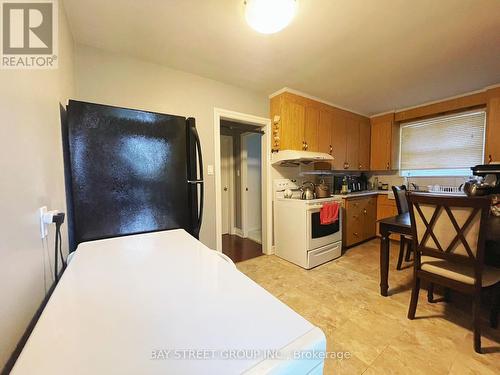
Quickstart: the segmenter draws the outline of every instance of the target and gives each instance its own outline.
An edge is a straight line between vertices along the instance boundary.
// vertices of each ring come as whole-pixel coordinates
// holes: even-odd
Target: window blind
[[[429,170],[430,174],[436,174],[437,170],[443,170],[443,174],[450,174],[450,170],[467,170],[471,167],[483,163],[485,123],[486,114],[484,110],[477,110],[458,114],[445,116],[403,124],[401,128],[401,138],[400,169],[403,174],[411,175],[411,171]]]

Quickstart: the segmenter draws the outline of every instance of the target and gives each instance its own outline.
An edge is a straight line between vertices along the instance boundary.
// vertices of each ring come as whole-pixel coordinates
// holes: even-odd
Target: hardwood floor
[[[263,255],[262,250],[262,246],[258,243],[252,240],[234,235],[226,234],[222,236],[222,249],[223,253],[229,257],[235,263],[251,259]]]
[[[421,291],[415,320],[407,320],[412,269],[409,263],[404,263],[402,271],[395,271],[400,244],[392,243],[389,278],[389,297],[382,297],[379,293],[379,240],[373,240],[348,250],[341,258],[308,271],[274,256],[263,256],[239,263],[237,268],[314,324],[323,330],[327,338],[327,351],[350,352],[350,358],[338,359],[327,359],[324,374],[500,374],[500,329],[489,328],[487,305],[483,310],[482,333],[483,354],[476,354],[473,349],[471,304],[459,295],[453,294],[451,302],[428,303],[426,293]]]

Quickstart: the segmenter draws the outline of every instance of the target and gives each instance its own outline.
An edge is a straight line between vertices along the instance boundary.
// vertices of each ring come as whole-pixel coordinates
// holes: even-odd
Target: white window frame
[[[404,125],[400,126],[399,133],[399,160],[398,162],[399,176],[404,177],[466,177],[472,175],[470,168],[437,169],[408,170],[404,170],[401,168],[402,150],[402,130],[404,126],[408,126],[418,121],[412,121]],[[484,159],[485,150],[486,144],[486,131],[487,113],[486,108],[482,108],[472,111],[464,111],[464,115],[466,113],[474,114],[472,113],[484,112],[485,116],[484,130],[483,134],[482,147],[482,158]],[[434,117],[443,117],[438,115]],[[457,113],[458,116],[460,113]]]

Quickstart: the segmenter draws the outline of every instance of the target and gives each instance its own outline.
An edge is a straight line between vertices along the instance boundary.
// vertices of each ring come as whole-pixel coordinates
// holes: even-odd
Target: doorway
[[[271,229],[270,206],[267,200],[271,198],[270,173],[270,133],[265,132],[270,129],[270,120],[228,111],[215,109],[215,121],[216,157],[215,162],[216,184],[216,218],[217,250],[223,252],[236,262],[252,258],[271,251],[270,238]]]

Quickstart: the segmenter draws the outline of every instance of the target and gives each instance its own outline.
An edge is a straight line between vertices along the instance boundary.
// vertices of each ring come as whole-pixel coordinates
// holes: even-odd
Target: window
[[[471,174],[470,167],[483,163],[485,124],[486,115],[484,110],[468,112],[402,124],[401,128],[400,171],[400,176],[466,176]]]

